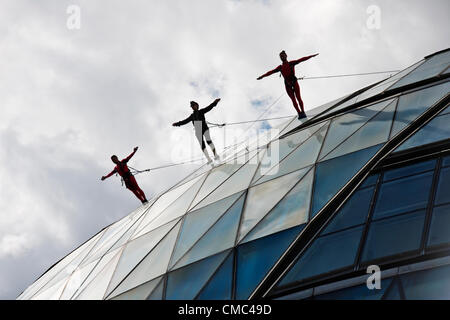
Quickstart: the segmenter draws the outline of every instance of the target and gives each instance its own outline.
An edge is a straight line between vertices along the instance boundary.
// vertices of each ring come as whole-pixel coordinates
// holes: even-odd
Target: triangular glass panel
[[[178,268],[208,256],[232,247],[234,246],[242,208],[245,197],[243,194],[240,199],[236,201],[230,209],[214,224],[212,228],[208,230],[205,234],[176,264],[174,268]]]
[[[325,204],[351,179],[376,153],[382,146],[383,143],[375,146],[329,160],[318,163],[316,169],[316,174],[311,216],[314,217]]]
[[[227,256],[228,252],[226,251],[207,258],[191,265],[176,270],[168,274],[167,282],[166,297],[167,300],[177,300],[181,299],[186,300],[192,300],[197,294]]]
[[[251,293],[261,281],[270,269],[285,251],[298,234],[300,229],[298,226],[290,229],[262,238],[243,244],[238,247],[237,256],[236,285],[236,300],[248,299]]]
[[[115,271],[108,288],[107,295],[122,281],[143,258],[150,252],[173,227],[176,221],[172,221],[167,224],[160,227],[128,243],[125,247],[120,260]]]
[[[162,300],[163,296],[164,285],[165,281],[164,276],[159,282],[159,283],[155,289],[151,293],[147,298],[147,300]]]
[[[111,298],[111,300],[145,300],[149,295],[155,288],[159,283],[161,279],[161,277],[154,279],[142,285],[128,291],[117,296]]]
[[[278,164],[278,163],[268,172],[260,179],[253,184],[259,184],[268,181],[299,169],[307,167],[315,163],[322,144],[324,140],[328,126],[324,125],[323,127],[312,136],[304,143],[301,145]],[[276,162],[276,159],[273,161]]]
[[[308,220],[312,186],[314,174],[314,170],[310,170],[294,188],[275,206],[273,210],[260,221],[248,234],[243,240],[242,243],[244,243],[274,233],[290,228],[297,225],[305,224]]]
[[[388,105],[393,99],[377,103],[371,106],[362,108],[345,114],[334,119],[332,121],[320,154],[319,159],[321,159],[342,142],[365,124],[369,120]]]
[[[244,192],[240,192],[195,211],[191,212],[185,217],[174,251],[171,261],[169,265],[169,269],[185,254],[188,249],[192,247],[197,240],[202,237],[202,235],[208,231],[211,226],[217,222],[217,221],[231,206],[242,194]]]
[[[388,140],[393,117],[395,112],[396,100],[393,100],[386,108],[381,111],[369,121],[346,140],[327,155],[323,160],[327,160],[376,145],[384,142]]]
[[[240,242],[247,233],[275,206],[305,174],[307,170],[300,170],[262,184],[257,185],[249,189],[246,204],[243,213],[241,225],[239,231],[238,242]]]
[[[175,227],[161,240],[158,244],[136,267],[113,292],[111,295],[118,295],[130,289],[138,286],[145,282],[146,282],[159,276],[166,272],[169,261],[177,236],[181,223],[177,223]]]
[[[101,271],[89,284],[76,298],[78,300],[96,300],[103,299],[105,295],[109,282],[112,276],[121,255],[122,251],[123,250],[119,250],[119,251],[111,260]]]
[[[230,300],[232,292],[233,270],[233,259],[234,255],[232,252],[226,259],[202,290],[196,299],[201,300]]]
[[[404,95],[400,97],[392,130],[391,137],[393,137],[410,123],[414,120],[443,97],[450,91],[450,81],[442,84],[433,86]]]
[[[65,300],[70,299],[79,288],[84,281],[89,275],[97,264],[97,261],[95,261],[80,269],[78,269],[71,275],[69,280],[64,289],[63,293],[62,293],[60,298],[61,300]]]
[[[30,299],[32,300],[58,300],[62,293],[64,289],[65,285],[68,280],[68,276],[58,282],[54,285],[50,287],[40,291],[35,295]]]

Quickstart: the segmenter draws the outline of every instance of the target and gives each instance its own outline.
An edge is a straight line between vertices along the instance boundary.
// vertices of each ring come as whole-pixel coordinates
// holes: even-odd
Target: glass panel
[[[177,300],[181,299],[186,300],[192,300],[197,294],[227,256],[228,252],[222,252],[222,253],[209,257],[203,260],[172,272],[168,274],[166,297],[167,300]]]
[[[450,166],[450,156],[446,156],[448,157],[444,157],[442,161],[442,165],[443,167]]]
[[[423,228],[425,217],[425,211],[421,211],[411,214],[403,215],[377,221],[371,223],[366,243],[362,257],[363,262],[405,252],[419,249],[421,241]]]
[[[424,208],[427,206],[433,175],[433,171],[401,179],[383,183],[381,187],[373,215],[373,219],[377,219],[397,214]]]
[[[130,289],[138,286],[145,282],[146,282],[159,276],[166,272],[168,263],[174,246],[181,223],[178,223],[136,267],[113,292],[111,296],[120,294]]]
[[[380,283],[381,289],[369,289],[366,283],[356,286],[320,295],[313,298],[316,300],[380,300],[392,281],[392,278],[382,279]]]
[[[300,170],[295,172],[256,186],[249,189],[245,207],[239,232],[238,242],[266,215],[290,190],[305,174],[307,170]]]
[[[218,167],[211,170],[203,185],[192,204],[190,208],[192,208],[228,178],[244,164],[237,162],[239,163],[228,164],[224,164]]]
[[[30,299],[32,300],[58,300],[61,295],[61,294],[68,279],[67,277],[58,282],[54,285],[44,290],[42,290],[37,294]]]
[[[178,218],[185,214],[192,201],[194,197],[197,193],[202,183],[203,178],[195,184],[175,201],[158,216],[145,227],[137,236],[140,234],[143,234],[151,230],[153,230],[168,222]]]
[[[290,228],[294,226],[306,223],[308,219],[309,208],[311,195],[312,184],[314,175],[311,169],[307,175],[275,206],[273,210],[260,221],[243,240],[242,243],[246,242],[283,230]]]
[[[124,249],[122,256],[118,264],[113,277],[107,291],[107,296],[132,270],[161,240],[173,227],[175,225],[175,221],[174,221],[142,236],[128,243]]]
[[[349,96],[350,95],[346,95],[346,96],[341,97],[332,101],[315,108],[306,111],[308,118],[310,118],[319,114],[325,111],[331,107],[339,103],[343,100]],[[330,110],[332,111],[326,112],[319,117],[321,117],[325,115],[330,112],[334,111],[335,110]]]
[[[267,174],[257,181],[258,184],[281,176],[283,175],[308,166],[312,164],[316,161],[321,145],[324,140],[327,129],[327,125],[324,125],[323,127],[282,161],[279,164],[275,162],[275,165]]]
[[[172,257],[169,265],[169,269],[185,254],[188,249],[192,247],[197,240],[212,226],[243,193],[241,192],[236,194],[195,211],[194,211],[186,216]]]
[[[282,279],[278,286],[283,286],[291,283],[296,282],[325,273],[351,266],[354,264],[355,259],[362,233],[364,227],[357,227],[317,238]]]
[[[347,228],[365,223],[371,203],[372,195],[373,197],[374,187],[360,190],[354,193],[348,201],[344,205],[325,229],[321,234],[325,234],[341,230]]]
[[[399,168],[389,170],[385,172],[383,177],[383,181],[386,181],[395,179],[427,171],[434,170],[435,164],[436,164],[436,160],[432,159],[434,160],[425,161],[418,163],[401,167]]]
[[[236,299],[240,300],[247,299],[252,292],[261,281],[273,265],[280,257],[291,243],[297,235],[299,231],[298,226],[263,238],[243,244],[238,247],[237,256],[236,287]]]
[[[323,158],[326,155],[338,145],[357,130],[364,125],[367,121],[373,117],[390,103],[392,102],[392,98],[391,100],[384,101],[371,106],[362,108],[343,115],[332,120],[329,131],[319,157],[319,159]]]
[[[160,282],[161,278],[157,278],[157,279],[152,280],[138,287],[128,291],[122,294],[111,299],[112,300],[145,300]]]
[[[328,160],[336,157],[376,145],[384,142],[388,139],[396,104],[395,100],[375,116],[339,146],[326,156],[323,160]]]
[[[231,253],[216,273],[210,280],[208,284],[203,288],[197,299],[202,300],[230,300],[232,291],[233,271],[233,258],[235,254]]]
[[[366,178],[359,188],[361,189],[364,188],[369,187],[375,185],[378,179],[379,175],[380,174],[373,174],[375,175],[371,175]]]
[[[357,99],[358,102],[370,97],[374,96],[382,92],[393,84],[401,78],[409,73],[416,68],[425,61],[423,60],[401,71],[372,88],[367,90],[358,96]]]
[[[380,149],[382,145],[379,145],[352,153],[333,159],[319,163],[316,168],[316,177],[313,197],[312,216],[318,213],[321,208],[359,171],[376,153]]]
[[[228,179],[208,196],[199,203],[194,209],[197,209],[219,200],[229,196],[235,193],[243,190],[248,188],[250,182],[253,177],[258,166],[257,156],[255,156]]]
[[[448,67],[450,63],[450,52],[446,52],[434,56],[429,58],[420,66],[415,70],[396,83],[392,88],[396,88],[435,76],[437,75]]]
[[[159,283],[155,290],[148,296],[147,300],[162,300],[163,296],[164,282],[165,282],[163,278]]]
[[[406,274],[401,276],[405,295],[405,298],[409,300],[450,300],[450,266],[439,267],[439,268]]]
[[[132,238],[133,239],[147,232],[151,230],[148,227],[149,223],[153,221],[157,216],[172,203],[177,199],[186,191],[190,188],[196,183],[201,183],[205,179],[206,175],[200,176],[188,182],[177,188],[162,195],[152,206],[147,212],[143,220],[136,233]],[[141,231],[146,227],[146,231]]]
[[[441,169],[436,196],[435,203],[436,205],[450,202],[450,168],[443,168],[445,169]]]
[[[392,284],[390,288],[387,291],[385,295],[384,295],[382,299],[385,300],[402,300],[401,298],[400,289],[398,284],[399,280],[397,279],[395,279]]]
[[[66,300],[71,298],[92,271],[96,265],[98,263],[96,262],[92,262],[92,263],[80,269],[77,269],[70,277],[69,281],[68,281],[60,298],[62,300]]]
[[[395,136],[399,132],[410,123],[449,92],[450,88],[450,81],[442,84],[433,86],[428,88],[407,94],[400,97],[392,130],[391,137]]]
[[[94,300],[103,299],[109,282],[112,276],[118,261],[121,255],[122,251],[120,250],[102,270],[76,298],[78,300]]]
[[[450,121],[450,114],[446,114],[435,118],[426,125],[396,149],[395,151],[399,151],[439,141],[449,139],[450,137],[450,126],[448,125]]]
[[[286,133],[287,133],[295,128],[305,122],[305,119],[299,119],[295,116],[294,115],[293,119],[286,128],[285,128],[280,132],[280,136]]]
[[[245,196],[241,196],[241,197],[218,221],[194,246],[191,250],[187,252],[175,266],[175,269],[185,265],[234,246],[235,242],[237,229],[239,224],[242,207],[244,202]]]
[[[450,231],[449,233],[450,225],[450,205],[446,205],[442,206],[433,208],[433,214],[431,224],[429,237],[428,244],[430,246],[448,243],[450,242]]]

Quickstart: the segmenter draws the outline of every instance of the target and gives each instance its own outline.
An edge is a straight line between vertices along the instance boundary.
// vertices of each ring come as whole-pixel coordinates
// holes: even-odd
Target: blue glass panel
[[[428,160],[430,161],[426,161],[406,166],[386,171],[384,174],[383,181],[392,180],[398,178],[404,177],[405,176],[409,176],[414,174],[432,170],[434,169],[436,162],[436,160]]]
[[[340,145],[332,151],[323,159],[326,160],[373,146],[387,141],[388,139],[396,104],[396,99],[381,111]]]
[[[440,173],[438,185],[435,202],[436,205],[450,202],[450,168],[443,168]]]
[[[172,272],[168,274],[167,284],[166,299],[171,300],[176,300],[181,299],[192,300],[197,294],[219,266],[226,257],[229,252],[223,252],[207,258],[203,260]]]
[[[450,266],[446,266],[444,267],[439,267],[434,269],[406,274],[401,276],[406,299],[411,300],[450,300]]]
[[[234,246],[242,209],[245,197],[243,195],[217,222],[192,248],[192,249],[185,254],[175,266],[177,268],[192,262],[232,247]]]
[[[446,156],[448,157],[444,157],[442,161],[442,165],[443,167],[448,166],[450,166],[450,156]]]
[[[349,227],[359,225],[364,223],[368,215],[368,211],[370,206],[374,189],[373,187],[360,190],[354,193],[348,201],[344,205],[326,228],[321,234],[329,233],[344,229]]]
[[[419,212],[398,216],[374,222],[372,222],[369,231],[362,258],[363,261],[367,261],[418,249],[419,249],[421,241],[423,228],[425,217],[425,211],[419,211]]]
[[[333,159],[319,163],[316,168],[316,180],[313,198],[312,211],[312,217],[341,189],[376,153],[380,149],[382,145],[378,145]]]
[[[381,186],[374,212],[373,219],[378,219],[384,217],[415,210],[421,209],[426,207],[429,199],[429,195],[433,176],[433,171],[428,172],[417,175],[383,183]]]
[[[264,277],[268,271],[291,243],[297,235],[299,231],[299,227],[295,227],[290,229],[262,238],[243,244],[238,247],[237,260],[236,287],[236,300],[247,299],[252,292]]]
[[[373,174],[375,175],[371,175],[366,178],[359,188],[361,189],[364,188],[375,185],[378,179],[379,175],[380,174]]]
[[[447,68],[450,63],[450,52],[445,52],[428,58],[425,62],[412,72],[397,82],[392,88],[396,88],[402,86],[415,82],[429,78],[437,75]]]
[[[445,140],[450,138],[450,128],[449,124],[450,120],[450,114],[446,114],[435,118],[422,128],[406,141],[395,150],[400,151],[419,146],[428,144],[439,141]]]
[[[162,300],[163,291],[164,287],[164,279],[162,279],[158,285],[154,290],[147,298],[147,300]]]
[[[448,93],[450,89],[450,81],[442,84],[434,86],[407,94],[400,97],[392,130],[391,137],[395,136],[400,131],[419,116],[426,110]]]
[[[314,297],[314,299],[319,300],[380,300],[392,281],[392,277],[387,279],[382,279],[380,284],[381,288],[379,289],[369,289],[365,283],[361,285],[343,289]]]
[[[395,279],[392,284],[390,288],[388,289],[386,293],[383,297],[382,299],[385,300],[402,300],[401,298],[400,289],[398,283],[399,279]]]
[[[314,241],[312,245],[305,252],[284,277],[279,284],[282,286],[290,283],[299,281],[325,273],[353,265],[363,230],[363,227],[358,227],[320,237]]]
[[[227,300],[231,299],[233,268],[233,258],[234,254],[232,252],[228,257],[216,273],[210,280],[208,284],[202,290],[197,299],[204,300]]]
[[[442,206],[436,207],[433,210],[432,220],[431,223],[428,245],[435,245],[442,244],[450,242],[450,205],[446,205]]]

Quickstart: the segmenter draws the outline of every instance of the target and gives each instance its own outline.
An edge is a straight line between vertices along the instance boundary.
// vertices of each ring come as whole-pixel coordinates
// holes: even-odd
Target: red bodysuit
[[[287,61],[280,65],[276,68],[266,73],[259,78],[265,77],[277,72],[281,72],[283,76],[285,83],[285,88],[287,93],[292,101],[295,109],[300,115],[300,111],[296,99],[296,97],[300,105],[301,111],[304,112],[304,105],[300,94],[300,90],[295,72],[295,65],[307,60],[314,56],[315,55],[308,56],[301,58],[297,60]]]
[[[111,176],[117,172],[123,179],[125,183],[127,189],[133,192],[136,196],[142,203],[147,202],[146,196],[131,173],[127,165],[127,163],[132,157],[135,153],[134,150],[130,155],[119,162],[115,167],[109,174],[105,176],[105,179]]]

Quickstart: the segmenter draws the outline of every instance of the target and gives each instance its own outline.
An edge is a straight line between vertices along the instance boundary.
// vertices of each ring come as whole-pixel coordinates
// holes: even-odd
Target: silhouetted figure
[[[284,50],[279,54],[282,61],[281,65],[257,78],[258,81],[268,76],[277,72],[281,72],[284,78],[285,85],[286,91],[292,101],[293,105],[296,110],[298,114],[298,119],[306,117],[304,106],[303,102],[301,98],[299,85],[295,73],[295,65],[307,60],[318,55],[316,54],[304,57],[297,60],[287,61],[287,55]],[[301,111],[299,109],[296,99],[300,105]]]
[[[173,123],[172,125],[178,127],[186,124],[192,122],[194,126],[196,136],[200,144],[202,150],[209,163],[212,162],[206,149],[204,138],[205,138],[206,142],[210,147],[213,153],[216,160],[219,158],[216,152],[215,147],[211,139],[208,126],[205,119],[204,115],[217,105],[220,100],[220,97],[208,106],[200,110],[197,102],[193,101],[190,102],[190,105],[194,112],[187,118],[181,121]]]
[[[133,192],[140,201],[144,204],[148,202],[144,193],[139,186],[136,181],[134,177],[128,168],[127,163],[133,156],[138,149],[138,147],[135,147],[132,153],[127,157],[120,161],[118,159],[116,155],[111,156],[112,162],[116,164],[115,168],[108,175],[100,177],[102,181],[116,173],[118,173],[123,179],[125,183],[126,188]]]

